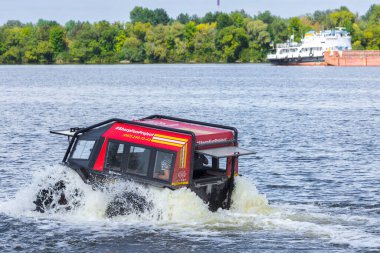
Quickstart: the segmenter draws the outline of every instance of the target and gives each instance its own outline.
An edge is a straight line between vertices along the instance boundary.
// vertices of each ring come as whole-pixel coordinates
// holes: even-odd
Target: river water
[[[246,64],[222,65],[122,65],[100,66],[0,66],[0,252],[16,251],[37,252],[43,251],[58,252],[232,252],[380,252],[380,68],[290,67],[276,67],[268,65]],[[239,160],[240,172],[233,198],[233,208],[212,213],[193,193],[185,189],[176,191],[136,188],[154,202],[155,208],[147,214],[105,218],[104,211],[113,192],[128,187],[122,183],[114,185],[113,191],[95,192],[72,172],[59,165],[67,146],[65,137],[51,135],[48,130],[90,125],[113,117],[136,119],[152,114],[161,114],[238,127],[240,146],[257,150],[257,156],[244,157]],[[81,189],[81,207],[67,211],[63,210],[42,214],[34,212],[33,201],[38,190],[61,177],[70,182],[67,190]]]

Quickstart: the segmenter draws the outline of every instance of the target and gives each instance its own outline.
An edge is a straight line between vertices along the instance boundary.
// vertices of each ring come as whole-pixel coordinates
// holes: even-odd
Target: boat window
[[[148,171],[149,162],[151,153],[151,150],[141,147],[131,146],[130,149],[129,156],[128,154],[127,172],[130,173],[146,176]]]
[[[201,154],[196,154],[196,160],[194,164],[193,177],[194,179],[198,179],[207,178],[218,176],[225,176],[226,171],[227,167],[227,157],[224,157],[218,158],[207,155]]]
[[[219,169],[223,169],[226,170],[227,168],[227,158],[225,157],[223,158],[219,158]]]
[[[107,168],[112,171],[119,172],[121,172],[122,168],[121,170],[122,161],[124,150],[124,144],[110,141],[108,145],[106,161],[106,168]]]
[[[226,157],[221,158],[217,158],[210,156],[206,155],[206,159],[207,157],[208,161],[210,161],[207,167],[214,169],[220,169],[225,170],[226,168],[226,161],[227,161]]]
[[[171,170],[173,166],[173,154],[160,151],[157,151],[154,169],[153,177],[159,179],[167,181],[169,181],[169,178]]]
[[[227,167],[227,159],[226,157],[216,158],[209,155],[199,154],[195,153],[194,171],[206,169],[208,168],[219,169],[225,170]]]
[[[95,143],[95,141],[93,140],[79,140],[76,145],[74,152],[71,158],[74,159],[89,159],[91,152]]]

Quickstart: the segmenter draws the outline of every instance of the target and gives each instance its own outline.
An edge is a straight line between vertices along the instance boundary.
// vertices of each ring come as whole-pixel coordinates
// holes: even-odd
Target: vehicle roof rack
[[[238,133],[237,129],[234,127],[217,124],[210,123],[198,121],[191,120],[180,118],[162,115],[153,115],[149,116],[142,119],[154,119],[156,118],[161,119],[165,119],[182,122],[200,125],[218,128],[231,130],[232,131],[234,132],[234,138],[236,143],[237,143]]]

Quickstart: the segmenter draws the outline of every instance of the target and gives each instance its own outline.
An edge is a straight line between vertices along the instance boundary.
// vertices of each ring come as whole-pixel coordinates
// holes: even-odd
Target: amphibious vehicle
[[[211,211],[215,211],[219,208],[229,209],[231,204],[231,196],[234,186],[234,178],[238,173],[238,156],[254,154],[252,151],[238,147],[238,131],[233,127],[214,124],[160,115],[153,115],[142,119],[130,121],[116,118],[110,119],[85,128],[73,128],[61,131],[51,131],[51,133],[68,136],[69,140],[69,145],[63,159],[63,164],[77,172],[86,183],[93,184],[99,184],[113,178],[118,178],[158,187],[169,188],[174,190],[183,187],[188,187],[199,196],[202,200],[208,204]]]

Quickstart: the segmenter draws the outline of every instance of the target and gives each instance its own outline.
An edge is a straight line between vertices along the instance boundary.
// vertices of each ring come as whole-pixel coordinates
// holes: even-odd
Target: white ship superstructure
[[[294,36],[292,35],[289,41],[286,43],[276,45],[276,50],[275,54],[270,54],[266,57],[271,63],[276,64],[290,65],[294,64],[307,65],[315,65],[315,63],[319,63],[324,61],[324,52],[329,51],[340,51],[351,50],[351,36],[344,28],[340,27],[332,30],[324,30],[320,32],[311,31],[307,32],[301,42],[299,43],[294,42]]]

